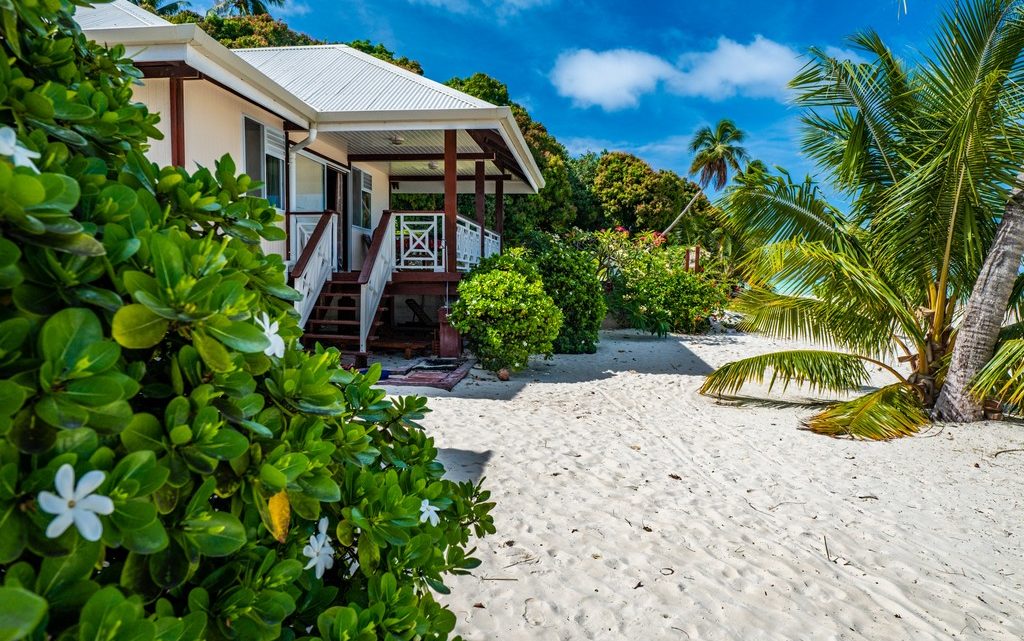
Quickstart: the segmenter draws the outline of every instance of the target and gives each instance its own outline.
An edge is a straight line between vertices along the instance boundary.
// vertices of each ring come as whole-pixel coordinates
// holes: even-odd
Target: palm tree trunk
[[[965,309],[963,319],[958,330],[948,374],[934,409],[934,419],[955,422],[970,422],[982,420],[985,415],[981,402],[970,394],[971,382],[986,363],[992,358],[1024,252],[1024,192],[1015,188],[1008,202],[994,242],[986,258]],[[1017,180],[1024,180],[1024,173]]]
[[[698,187],[696,194],[681,212],[667,228],[661,233],[664,237],[670,232],[689,210],[696,201],[703,193],[703,188]]]

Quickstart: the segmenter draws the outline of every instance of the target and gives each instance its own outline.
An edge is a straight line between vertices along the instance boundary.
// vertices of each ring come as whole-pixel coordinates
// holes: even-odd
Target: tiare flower
[[[264,351],[264,355],[282,358],[285,354],[286,347],[284,339],[279,334],[279,323],[271,320],[267,313],[264,311],[261,315],[256,317],[256,323],[264,333],[270,344]]]
[[[429,503],[428,499],[424,499],[421,503],[420,512],[420,523],[429,522],[432,526],[436,526],[440,523],[440,518],[438,514],[439,509]]]
[[[63,534],[73,523],[82,537],[88,541],[98,541],[102,534],[102,524],[97,515],[110,515],[114,510],[114,505],[109,497],[92,494],[104,481],[105,475],[102,471],[94,470],[83,475],[76,485],[74,468],[69,464],[64,464],[57,471],[54,482],[57,495],[43,490],[38,496],[38,504],[41,510],[47,513],[57,515],[44,532],[48,538],[56,538]]]
[[[15,130],[9,127],[2,127],[0,130],[0,155],[9,157],[16,167],[26,167],[30,168],[34,171],[39,172],[32,160],[40,158],[40,153],[27,149],[19,144]]]
[[[315,575],[318,580],[322,578],[326,570],[331,569],[334,564],[334,551],[327,534],[328,520],[325,516],[318,522],[318,533],[311,536],[307,545],[303,549],[303,555],[310,559],[305,569],[315,568]]]

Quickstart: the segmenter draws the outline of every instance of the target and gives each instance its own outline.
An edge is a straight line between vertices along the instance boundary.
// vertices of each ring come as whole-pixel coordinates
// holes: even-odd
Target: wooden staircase
[[[339,348],[342,352],[350,354],[359,354],[360,306],[361,287],[358,281],[360,274],[356,272],[351,273],[335,272],[330,280],[325,283],[319,295],[315,306],[306,324],[303,339],[304,347],[310,350],[317,342]],[[392,296],[384,295],[377,309],[369,337],[370,342],[380,339],[380,330],[384,323],[382,315],[390,310]]]

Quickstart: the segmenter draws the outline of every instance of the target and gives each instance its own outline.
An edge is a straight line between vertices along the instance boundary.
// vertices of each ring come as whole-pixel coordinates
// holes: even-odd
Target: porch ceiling
[[[443,193],[444,161],[444,128],[426,130],[330,131],[322,133],[321,137],[345,149],[353,163],[369,165],[388,174],[394,191],[408,194]],[[496,178],[503,177],[504,194],[535,193],[530,184],[508,169],[508,148],[500,149],[495,153],[492,148],[484,149],[478,141],[485,130],[470,131],[461,128],[457,132],[457,154],[481,157],[484,161],[488,193],[494,193]],[[459,177],[458,188],[459,193],[473,193],[477,158],[460,158],[457,164]],[[425,158],[409,159],[417,154]]]

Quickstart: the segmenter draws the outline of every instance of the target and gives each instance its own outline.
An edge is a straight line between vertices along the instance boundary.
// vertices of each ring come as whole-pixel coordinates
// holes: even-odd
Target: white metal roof
[[[491,104],[399,67],[383,61],[345,45],[322,45],[234,50],[238,55],[320,112],[404,111],[494,108]]]
[[[145,9],[125,0],[115,0],[114,2],[99,4],[89,7],[80,6],[76,8],[75,19],[83,30],[137,27],[150,26],[162,26],[172,24]]]

